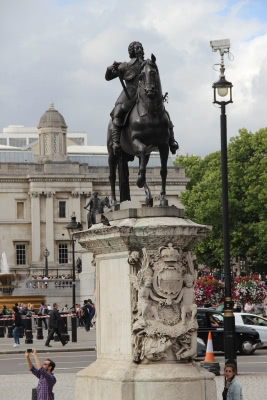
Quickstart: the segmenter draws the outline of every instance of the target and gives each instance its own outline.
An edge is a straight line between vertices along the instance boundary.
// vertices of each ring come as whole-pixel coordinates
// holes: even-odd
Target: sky
[[[128,61],[128,44],[135,40],[142,42],[146,59],[155,54],[161,77],[163,92],[169,92],[169,102],[166,106],[174,124],[175,137],[179,143],[181,154],[205,155],[220,149],[220,110],[212,104],[213,98],[212,84],[219,79],[218,65],[220,59],[219,54],[211,51],[210,40],[230,38],[232,61],[225,56],[226,79],[233,83],[233,103],[227,106],[228,137],[237,136],[239,129],[244,128],[254,132],[267,126],[267,105],[265,100],[267,92],[267,11],[266,0],[105,0],[0,0],[0,131],[9,125],[37,126],[42,115],[53,101],[57,110],[63,115],[70,132],[88,132],[88,145],[104,145],[110,112],[121,90],[119,79],[107,82],[104,77],[106,68],[115,61]]]

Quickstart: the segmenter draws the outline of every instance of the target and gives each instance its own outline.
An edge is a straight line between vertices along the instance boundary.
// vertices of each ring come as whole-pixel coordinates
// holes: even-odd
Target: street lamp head
[[[67,228],[69,235],[70,238],[72,238],[73,233],[77,232],[82,230],[83,228],[81,223],[76,221],[76,217],[74,211],[71,217],[71,222],[67,225],[66,229]]]
[[[232,102],[232,87],[233,87],[232,83],[226,80],[224,75],[222,76],[221,76],[219,80],[213,84],[212,88],[214,89],[214,103],[218,103],[216,96],[216,92],[221,97],[226,97],[228,94],[230,89],[230,100],[227,102]]]
[[[49,257],[50,253],[48,249],[46,247],[43,253],[43,254],[45,258]]]

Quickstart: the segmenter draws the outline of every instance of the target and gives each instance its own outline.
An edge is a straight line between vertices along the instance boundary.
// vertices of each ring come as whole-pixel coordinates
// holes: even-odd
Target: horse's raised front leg
[[[167,144],[160,146],[159,149],[161,161],[161,168],[160,172],[162,181],[162,186],[160,198],[160,205],[162,206],[166,206],[168,205],[168,201],[166,198],[166,186],[167,170],[167,166],[169,151],[169,145]]]
[[[146,182],[146,166],[147,160],[146,162],[146,157],[145,153],[146,147],[139,139],[134,139],[133,142],[133,147],[136,154],[139,158],[139,170],[137,182],[137,186],[140,188],[144,187],[144,185]]]

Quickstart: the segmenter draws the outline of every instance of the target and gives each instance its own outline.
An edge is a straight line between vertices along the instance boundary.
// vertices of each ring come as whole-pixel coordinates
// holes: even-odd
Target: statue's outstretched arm
[[[109,81],[118,77],[118,68],[121,63],[119,62],[114,61],[114,62],[111,66],[107,67],[105,78],[108,82]]]

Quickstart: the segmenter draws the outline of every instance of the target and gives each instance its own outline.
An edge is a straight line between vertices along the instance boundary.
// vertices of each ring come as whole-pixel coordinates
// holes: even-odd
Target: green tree
[[[239,135],[231,139],[228,148],[229,211],[230,239],[230,245],[231,257],[240,256],[253,264],[255,270],[262,270],[267,261],[267,128],[254,133],[249,132],[245,129],[240,130]],[[203,158],[196,156],[179,156],[174,163],[184,167],[187,175],[191,180],[186,191],[182,193],[181,199],[185,207],[185,215],[196,222],[212,226],[212,231],[207,238],[196,247],[195,252],[199,262],[215,267],[223,264],[222,210],[221,189],[221,169],[220,152],[214,152]]]

